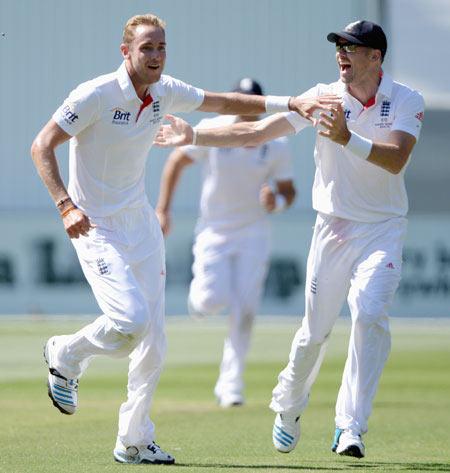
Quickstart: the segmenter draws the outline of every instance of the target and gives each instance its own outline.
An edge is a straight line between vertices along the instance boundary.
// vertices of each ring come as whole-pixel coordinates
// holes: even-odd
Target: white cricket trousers
[[[390,350],[390,334],[387,310],[391,303],[401,277],[402,249],[408,221],[404,217],[393,218],[380,223],[360,223],[319,214],[317,218],[308,259],[305,292],[305,317],[293,340],[288,364],[278,377],[278,383],[272,394],[271,410],[296,416],[306,408],[310,391],[319,371],[325,352],[327,339],[340,312],[346,297],[350,308],[352,324],[347,357],[336,406],[336,427],[362,434],[366,432],[373,401],[381,373]]]
[[[218,398],[233,394],[240,395],[244,387],[243,376],[247,352],[249,348],[254,318],[260,299],[268,265],[270,242],[269,226],[258,223],[256,226],[225,234],[207,229],[198,234],[193,249],[194,258],[193,269],[193,279],[191,283],[189,295],[189,304],[195,312],[205,315],[215,314],[226,308],[229,310],[229,331],[224,343],[220,372],[214,391]]]
[[[164,243],[159,223],[151,206],[124,210],[110,217],[91,219],[96,226],[87,236],[72,240],[84,272],[103,314],[94,321],[74,334],[57,338],[61,341],[57,354],[57,368],[65,377],[80,378],[94,355],[121,357],[129,355],[128,390],[127,401],[120,406],[117,446],[124,447],[150,444],[154,439],[154,426],[149,417],[149,412],[153,394],[159,380],[166,348],[164,325],[165,264]]]

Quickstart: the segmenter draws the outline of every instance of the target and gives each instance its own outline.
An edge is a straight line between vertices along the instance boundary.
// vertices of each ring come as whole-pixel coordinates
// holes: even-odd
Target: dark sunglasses
[[[359,45],[350,43],[346,43],[344,44],[336,44],[336,51],[339,52],[345,51],[347,53],[355,53]]]

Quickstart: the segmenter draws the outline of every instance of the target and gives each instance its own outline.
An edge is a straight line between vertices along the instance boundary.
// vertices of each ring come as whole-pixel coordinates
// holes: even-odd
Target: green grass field
[[[62,416],[51,404],[46,392],[46,368],[42,359],[42,345],[50,335],[70,332],[85,324],[88,319],[24,319],[0,318],[0,471],[6,473],[33,472],[85,472],[164,471],[171,469],[183,472],[321,472],[344,471],[367,472],[412,471],[450,471],[450,320],[411,321],[392,320],[393,348],[379,388],[365,441],[367,457],[362,460],[338,457],[329,451],[334,428],[334,404],[344,363],[348,334],[348,320],[337,323],[326,359],[312,393],[310,405],[302,418],[302,439],[294,452],[282,455],[273,449],[271,442],[273,414],[267,407],[278,373],[287,359],[291,340],[297,327],[297,319],[259,319],[256,326],[246,376],[246,406],[225,410],[216,405],[212,394],[226,326],[223,317],[201,323],[179,318],[168,319],[167,327],[169,346],[167,362],[155,399],[152,413],[157,429],[157,442],[176,457],[176,466],[122,465],[113,462],[112,451],[115,440],[118,408],[125,395],[127,360],[95,359],[80,384],[80,408],[75,416]]]

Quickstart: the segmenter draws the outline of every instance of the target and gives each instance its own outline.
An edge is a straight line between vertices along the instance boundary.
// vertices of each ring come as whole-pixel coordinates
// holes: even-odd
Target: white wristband
[[[196,145],[197,143],[198,133],[196,129],[195,128],[191,129],[193,130],[192,145]]]
[[[287,206],[287,201],[284,195],[277,193],[275,197],[275,206],[272,212],[275,213],[277,213],[283,211]]]
[[[282,112],[289,112],[289,104],[290,96],[266,96],[265,104],[266,112],[270,114]]]
[[[367,139],[361,136],[354,132],[351,132],[351,137],[347,144],[344,148],[349,150],[356,156],[362,159],[366,160],[370,154],[373,144],[372,140]]]

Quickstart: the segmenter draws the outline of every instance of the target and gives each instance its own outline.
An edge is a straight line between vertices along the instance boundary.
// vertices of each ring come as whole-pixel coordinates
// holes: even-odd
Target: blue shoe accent
[[[276,425],[274,425],[273,430],[273,438],[275,439],[283,445],[287,447],[289,447],[292,443],[294,441],[294,437],[290,435],[286,432]]]
[[[344,430],[336,427],[335,432],[332,446],[331,448],[332,452],[336,452],[339,442],[339,439],[341,435]]]

